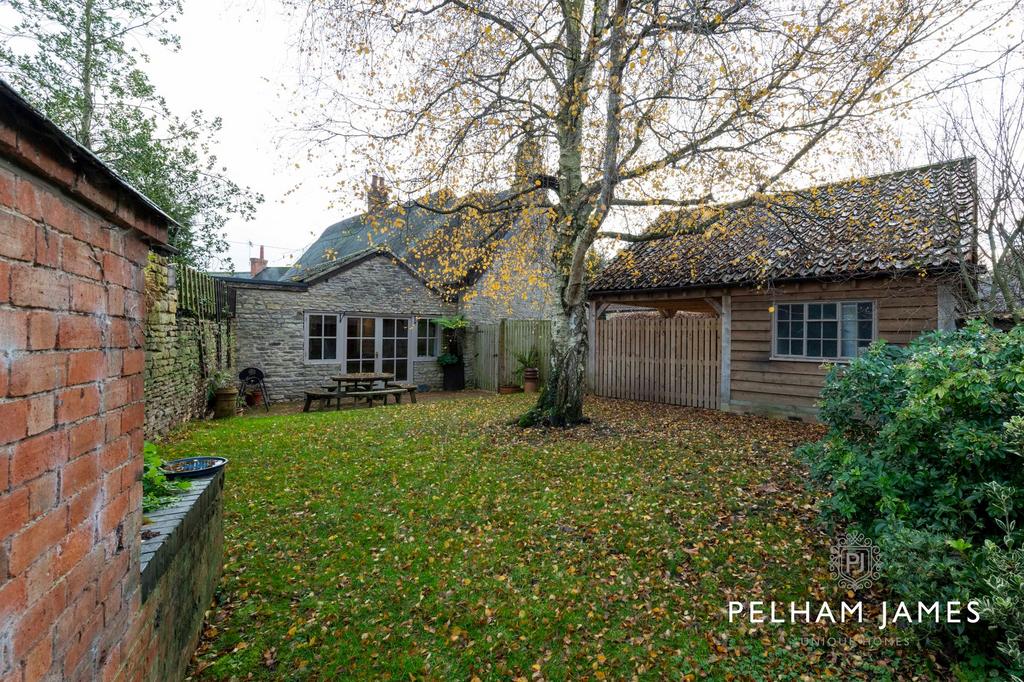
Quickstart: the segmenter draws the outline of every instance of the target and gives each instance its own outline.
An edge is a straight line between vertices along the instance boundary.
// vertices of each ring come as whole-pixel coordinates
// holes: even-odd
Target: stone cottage
[[[502,318],[543,319],[554,295],[548,258],[543,247],[548,225],[541,211],[510,212],[494,217],[462,211],[436,210],[467,199],[434,195],[418,202],[389,204],[383,182],[375,177],[368,191],[367,211],[329,226],[292,267],[275,280],[261,267],[258,275],[224,278],[231,285],[237,328],[237,355],[239,367],[256,366],[265,372],[271,399],[294,399],[340,372],[390,372],[400,381],[414,383],[424,388],[441,388],[442,374],[436,358],[442,350],[436,318],[462,313],[471,323],[491,322]],[[468,386],[473,384],[471,361],[475,342],[470,332],[464,349]]]

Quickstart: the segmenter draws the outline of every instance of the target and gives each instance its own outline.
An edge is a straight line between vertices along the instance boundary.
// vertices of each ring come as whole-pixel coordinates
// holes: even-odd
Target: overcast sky
[[[231,257],[237,270],[248,270],[249,258],[264,244],[271,265],[290,265],[326,226],[362,209],[363,197],[339,199],[332,190],[333,166],[307,162],[305,153],[290,141],[280,139],[295,108],[288,95],[287,85],[294,81],[296,56],[290,48],[291,26],[274,0],[185,0],[183,14],[175,28],[181,37],[181,50],[175,53],[157,46],[147,49],[151,59],[148,70],[156,87],[176,113],[183,114],[197,108],[224,119],[217,154],[233,180],[263,193],[266,200],[250,223],[235,218],[227,227]],[[361,174],[362,168],[350,171]]]

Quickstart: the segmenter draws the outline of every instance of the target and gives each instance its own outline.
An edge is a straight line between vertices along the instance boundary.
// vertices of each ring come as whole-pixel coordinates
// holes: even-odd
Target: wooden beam
[[[706,296],[703,300],[709,305],[710,305],[715,312],[721,317],[722,311],[722,305],[718,301],[714,299]]]
[[[731,333],[732,329],[731,308],[731,295],[723,294],[721,300],[720,322],[721,326],[720,338],[721,348],[721,368],[719,408],[725,410],[729,406],[731,394]]]

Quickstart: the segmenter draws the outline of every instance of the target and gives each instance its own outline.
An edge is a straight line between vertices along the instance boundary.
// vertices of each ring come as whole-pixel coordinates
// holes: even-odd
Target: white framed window
[[[305,360],[311,363],[328,362],[333,363],[338,361],[338,315],[330,313],[307,313],[305,327]]]
[[[776,304],[773,321],[772,358],[791,359],[835,360],[855,358],[877,337],[877,321],[874,301],[821,301]]]
[[[424,318],[417,320],[416,335],[416,354],[418,358],[435,358],[438,354],[438,328],[436,323],[429,319]]]

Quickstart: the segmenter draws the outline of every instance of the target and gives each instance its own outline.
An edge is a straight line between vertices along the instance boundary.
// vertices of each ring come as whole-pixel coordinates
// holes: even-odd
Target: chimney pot
[[[254,278],[266,268],[269,265],[264,256],[264,246],[261,244],[258,258],[250,258],[250,276]]]

